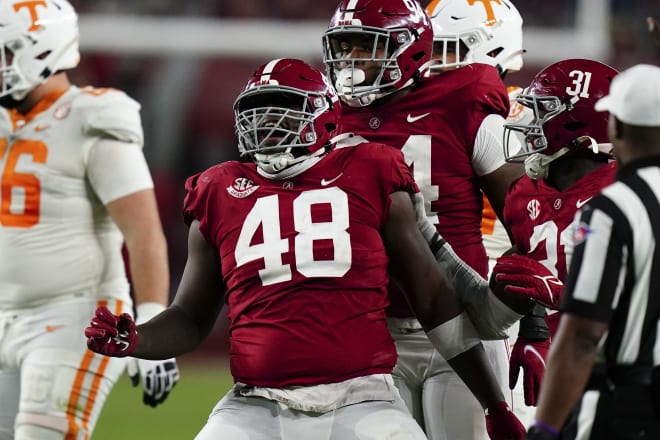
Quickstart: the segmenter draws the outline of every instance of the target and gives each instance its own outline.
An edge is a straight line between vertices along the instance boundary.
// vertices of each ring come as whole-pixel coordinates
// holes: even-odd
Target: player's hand
[[[130,356],[138,345],[138,336],[135,323],[129,314],[123,313],[119,316],[112,314],[106,307],[102,306],[97,308],[94,316],[91,320],[90,325],[86,328],[84,332],[87,338],[87,345],[90,350],[107,356],[118,357],[123,357]]]
[[[533,259],[527,256],[513,254],[499,257],[492,273],[498,283],[505,284],[504,291],[512,294],[530,298],[544,306],[553,309],[557,309],[562,299],[564,287],[563,283],[547,269],[544,265]]]
[[[510,359],[509,386],[512,390],[517,382],[522,369],[523,379],[524,398],[526,406],[536,406],[543,377],[545,370],[545,362],[550,344],[550,340],[542,341],[531,341],[519,336],[514,345]]]
[[[525,428],[515,415],[511,410],[506,402],[502,401],[486,409],[486,426],[488,434],[491,440],[524,440],[525,436]]]
[[[156,361],[130,358],[127,368],[127,372],[134,387],[142,383],[143,395],[143,400],[144,404],[154,407],[163,402],[167,397],[180,378],[180,374],[175,359],[162,360]]]

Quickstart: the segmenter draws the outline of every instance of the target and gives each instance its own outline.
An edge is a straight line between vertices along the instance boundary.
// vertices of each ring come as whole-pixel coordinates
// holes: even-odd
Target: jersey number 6
[[[9,149],[7,139],[0,138],[0,161],[6,158],[2,170],[0,185],[0,225],[7,227],[15,227],[28,228],[33,226],[39,222],[41,188],[39,179],[34,174],[22,173],[15,171],[21,155],[30,155],[34,163],[46,163],[47,148],[43,142],[27,140],[16,140]],[[22,206],[17,206],[22,199]]]

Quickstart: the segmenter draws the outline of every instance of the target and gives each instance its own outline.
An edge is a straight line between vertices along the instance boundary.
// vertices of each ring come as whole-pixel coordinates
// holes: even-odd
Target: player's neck
[[[551,166],[549,175],[547,179],[548,183],[555,187],[561,192],[568,188],[587,175],[606,164],[607,163],[593,158],[586,158],[572,157]]]
[[[31,91],[20,103],[16,108],[16,110],[23,114],[27,114],[36,105],[47,95],[56,91],[67,90],[71,85],[69,80],[67,74],[63,72],[59,72],[52,76],[48,80]]]

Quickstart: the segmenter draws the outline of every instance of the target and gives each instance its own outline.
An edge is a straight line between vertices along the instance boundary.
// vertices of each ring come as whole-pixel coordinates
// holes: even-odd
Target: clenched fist
[[[94,316],[91,320],[90,324],[85,330],[85,335],[87,338],[87,345],[90,350],[103,355],[115,357],[123,357],[130,356],[136,349],[138,342],[138,336],[135,323],[132,317],[128,313],[123,313],[119,316],[112,314],[106,307],[102,306],[97,308]]]

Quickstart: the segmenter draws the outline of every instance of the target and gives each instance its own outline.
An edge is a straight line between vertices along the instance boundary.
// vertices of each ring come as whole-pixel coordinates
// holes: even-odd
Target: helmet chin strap
[[[549,164],[553,161],[569,152],[571,150],[567,147],[563,147],[552,155],[544,155],[540,153],[534,153],[527,158],[524,163],[526,175],[535,180],[542,180],[547,178]]]
[[[355,91],[355,87],[364,82],[366,77],[364,70],[357,68],[346,68],[339,71],[336,75],[335,87],[343,102],[352,107],[361,107],[368,106],[378,97],[372,93],[356,97],[352,97]]]
[[[366,75],[363,69],[356,68],[348,68],[338,71],[336,74],[335,88],[340,96],[343,103],[351,107],[364,107],[369,105],[381,98],[413,84],[414,80],[411,78],[402,86],[398,88],[391,88],[385,92],[374,89],[373,92],[355,96],[356,88],[365,81]]]

